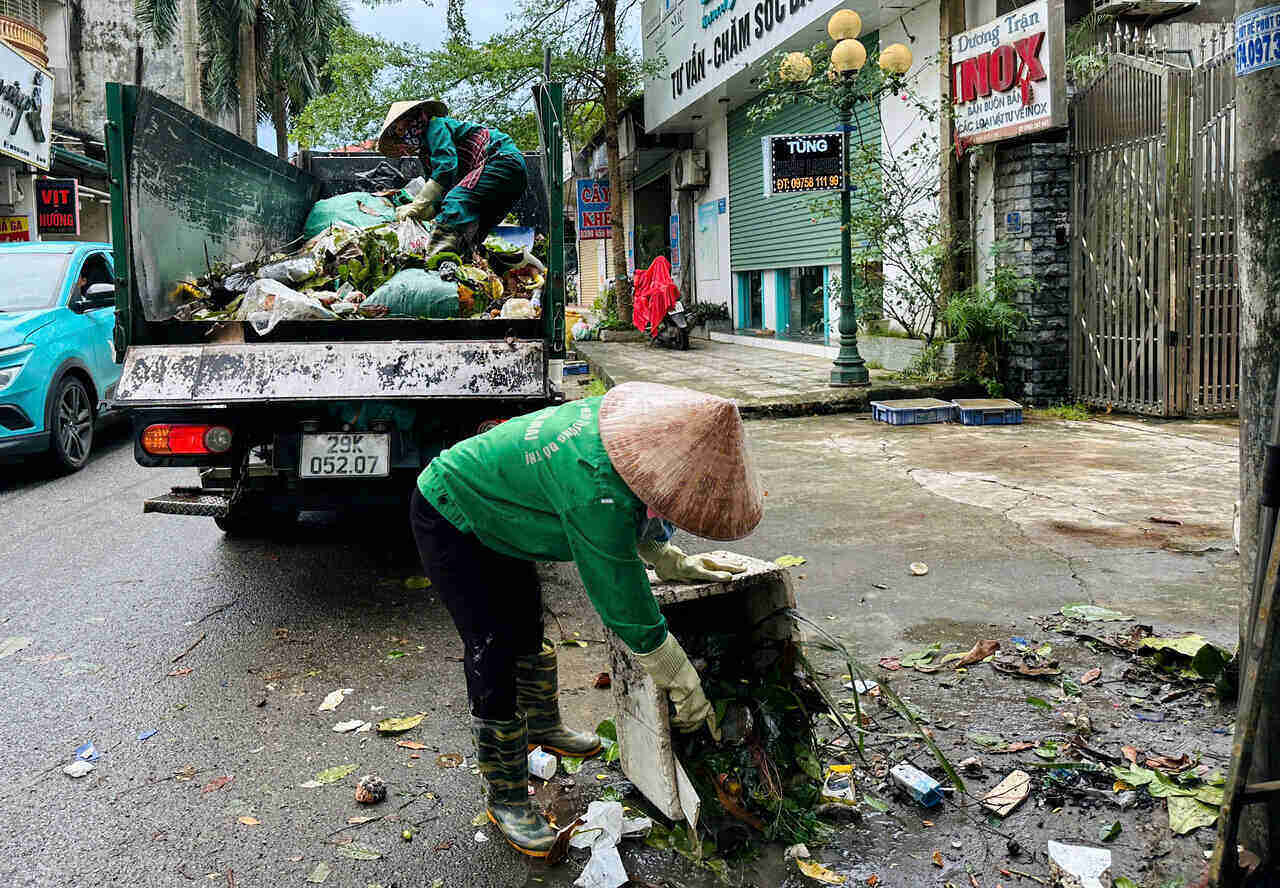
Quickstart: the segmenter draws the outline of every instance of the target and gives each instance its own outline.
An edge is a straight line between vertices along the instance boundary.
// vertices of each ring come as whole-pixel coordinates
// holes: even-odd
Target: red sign
[[[35,198],[37,221],[37,231],[41,234],[80,235],[80,223],[78,193],[78,181],[74,179],[36,179],[35,184]]]
[[[0,216],[0,243],[30,242],[29,220],[27,216],[6,216]]]
[[[578,220],[577,225],[578,236],[580,240],[610,238],[612,233],[612,223],[610,191],[607,181],[590,179],[576,179]]]

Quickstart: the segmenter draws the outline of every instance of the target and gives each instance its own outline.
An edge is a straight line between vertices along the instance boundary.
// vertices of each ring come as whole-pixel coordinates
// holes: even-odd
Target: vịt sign
[[[51,164],[51,139],[53,104],[53,75],[35,65],[7,44],[0,40],[0,153],[28,163],[41,169],[48,170]]]
[[[61,235],[80,235],[80,227],[78,188],[78,181],[74,179],[36,179],[34,189],[38,232],[42,235],[56,234]]]
[[[1065,90],[1065,22],[1063,0],[1039,0],[951,38],[951,85],[957,145],[992,142],[1066,125],[1067,113]]]

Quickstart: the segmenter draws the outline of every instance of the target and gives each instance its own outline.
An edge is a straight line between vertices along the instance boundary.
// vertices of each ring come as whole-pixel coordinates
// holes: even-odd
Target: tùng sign
[[[951,38],[951,87],[957,145],[992,142],[1066,125],[1067,113],[1065,90],[1065,28],[1063,0],[1039,0]]]

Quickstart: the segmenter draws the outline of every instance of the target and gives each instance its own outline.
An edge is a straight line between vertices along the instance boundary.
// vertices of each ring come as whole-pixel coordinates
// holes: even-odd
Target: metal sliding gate
[[[1179,68],[1166,63],[1157,49],[1133,37],[1120,37],[1102,74],[1072,99],[1073,218],[1072,250],[1071,389],[1078,399],[1095,405],[1164,416],[1228,413],[1237,409],[1239,301],[1236,267],[1233,130],[1235,101],[1232,45],[1229,40],[1216,41],[1197,68]]]

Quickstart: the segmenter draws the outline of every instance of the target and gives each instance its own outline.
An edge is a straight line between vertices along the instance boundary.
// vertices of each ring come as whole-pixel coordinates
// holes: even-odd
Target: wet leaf
[[[1082,688],[1080,684],[1071,679],[1064,679],[1062,683],[1062,691],[1065,696],[1082,696]]]
[[[455,753],[445,753],[438,756],[436,760],[437,766],[443,769],[457,768],[463,763],[464,759],[462,755]]]
[[[1125,759],[1136,766],[1139,753],[1136,747],[1130,746],[1123,746],[1121,751]]]
[[[779,557],[775,559],[775,563],[780,567],[787,568],[800,566],[807,563],[807,559],[803,557],[788,554]]]
[[[927,665],[940,650],[941,646],[941,642],[936,642],[927,647],[901,656],[900,661],[901,666],[907,668],[913,668],[922,665]]]
[[[612,719],[607,719],[600,722],[595,729],[595,733],[600,737],[616,743],[618,739],[616,725]]]
[[[322,785],[336,783],[346,778],[356,770],[357,765],[353,764],[336,766],[325,769],[316,774],[314,779]]]
[[[1141,886],[1128,877],[1121,876],[1115,879],[1113,884],[1113,888],[1141,888]]]
[[[932,861],[934,865],[940,868],[944,867],[944,860],[940,850],[935,850],[932,855]]]
[[[1079,681],[1081,685],[1087,685],[1092,683],[1101,677],[1102,671],[1100,667],[1094,667],[1083,674]]]
[[[1114,766],[1111,770],[1114,777],[1134,787],[1142,786],[1152,783],[1156,778],[1155,772],[1138,766],[1134,764],[1127,767]]]
[[[412,576],[404,579],[404,584],[405,588],[413,590],[420,590],[429,588],[432,586],[430,579],[424,576]]]
[[[886,657],[879,660],[879,666],[889,671],[898,671],[903,667],[898,657]]]
[[[588,647],[588,642],[578,639],[561,639],[560,646],[584,648]]]
[[[1054,760],[1058,758],[1060,753],[1060,745],[1056,742],[1047,740],[1042,742],[1040,746],[1036,747],[1033,751],[1036,756],[1046,760]]]
[[[1185,753],[1177,759],[1166,756],[1148,756],[1145,761],[1145,765],[1149,768],[1163,771],[1178,772],[1182,771],[1191,766],[1192,762],[1190,756]]]
[[[379,859],[383,856],[381,851],[367,844],[354,841],[347,845],[341,846],[337,849],[339,854],[348,858],[356,860],[374,860]]]
[[[484,811],[472,817],[471,826],[478,827],[485,825],[488,821],[488,816]]]
[[[863,803],[868,807],[876,811],[885,812],[889,811],[889,805],[885,802],[874,796],[864,793],[862,797]]]
[[[331,871],[330,867],[324,862],[318,862],[307,877],[307,882],[312,883],[321,883],[325,881],[329,875]]]
[[[1065,617],[1091,621],[1126,621],[1134,619],[1131,615],[1127,615],[1117,611],[1085,603],[1080,603],[1063,607],[1060,612]]]
[[[1212,679],[1217,677],[1225,668],[1230,659],[1229,653],[1209,642],[1197,633],[1174,638],[1151,637],[1141,640],[1138,649],[1139,654],[1154,654],[1157,665],[1169,671],[1175,671],[1193,678]]]
[[[1027,696],[1026,702],[1038,709],[1045,711],[1052,711],[1052,705],[1042,698],[1033,696]]]
[[[212,779],[201,790],[202,793],[207,793],[219,790],[234,780],[234,775],[223,775]]]
[[[1225,792],[1223,787],[1219,786],[1202,786],[1197,788],[1194,797],[1198,800],[1206,804],[1221,807],[1224,803]]]
[[[403,733],[416,727],[425,719],[425,712],[413,716],[384,719],[377,724],[377,731],[382,734],[392,734]]]
[[[393,649],[387,653],[387,659],[398,659],[407,656],[406,652],[398,649]]]
[[[237,819],[238,823],[248,826],[255,826],[260,824],[260,820],[251,816],[242,816]]]
[[[428,747],[424,744],[416,741],[406,740],[401,740],[396,743],[397,747],[413,750],[423,750]]]
[[[1184,835],[1198,828],[1212,825],[1219,817],[1219,808],[1206,804],[1193,797],[1174,796],[1167,799],[1169,821],[1171,830],[1178,835]]]
[[[845,883],[845,876],[837,874],[815,861],[797,859],[796,863],[800,871],[808,877],[824,884],[840,885]]]
[[[1101,825],[1099,831],[1099,837],[1100,841],[1107,842],[1112,841],[1119,836],[1122,830],[1122,825],[1120,821],[1115,821]]]
[[[580,758],[570,757],[561,758],[561,766],[565,773],[570,775],[578,773],[582,768],[584,760]]]
[[[317,711],[333,711],[344,700],[346,696],[352,694],[354,689],[348,688],[338,689],[331,692],[324,698]]]
[[[1000,646],[998,641],[991,639],[977,641],[968,653],[963,654],[956,664],[956,668],[964,667],[978,663],[998,652]]]

